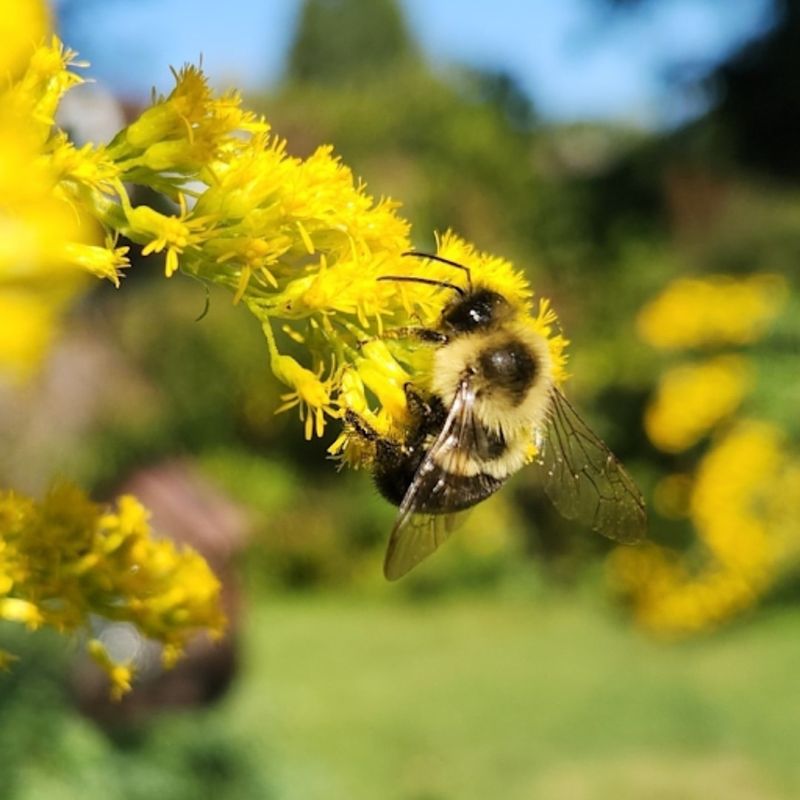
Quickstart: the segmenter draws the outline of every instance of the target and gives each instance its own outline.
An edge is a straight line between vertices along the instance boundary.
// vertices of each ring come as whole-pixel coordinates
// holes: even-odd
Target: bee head
[[[442,327],[454,333],[467,333],[488,328],[508,318],[511,314],[511,308],[507,300],[499,293],[483,288],[466,294],[457,298],[445,308],[442,318]]]
[[[387,275],[379,277],[378,280],[387,281],[413,282],[442,287],[454,291],[458,296],[445,306],[441,319],[441,328],[452,334],[468,333],[488,329],[513,317],[511,305],[502,295],[487,288],[474,288],[469,267],[438,255],[406,250],[402,255],[438,262],[460,270],[466,274],[467,282],[466,289],[451,282],[428,277]]]

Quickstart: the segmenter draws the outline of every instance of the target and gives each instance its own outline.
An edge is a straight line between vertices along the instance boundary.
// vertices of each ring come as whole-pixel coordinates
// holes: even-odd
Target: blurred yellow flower
[[[670,367],[661,376],[643,417],[646,433],[655,446],[668,453],[681,453],[711,437],[694,471],[664,476],[655,486],[654,508],[665,518],[687,521],[697,538],[685,553],[652,544],[636,550],[617,548],[609,562],[611,581],[632,603],[637,620],[652,631],[672,636],[710,629],[753,605],[779,577],[786,555],[798,552],[800,508],[794,490],[800,481],[800,463],[785,451],[779,430],[766,422],[737,418],[744,400],[754,388],[755,371],[744,353],[728,353]],[[670,349],[748,345],[762,337],[785,303],[788,286],[781,276],[764,274],[735,279],[723,276],[675,280],[640,312],[638,326],[641,337],[655,348]]]
[[[687,512],[698,537],[699,550],[684,555],[653,544],[640,548],[617,548],[609,563],[610,575],[615,588],[633,602],[634,614],[642,625],[657,633],[667,635],[687,634],[714,627],[752,605],[778,577],[786,555],[800,547],[796,521],[788,530],[785,523],[797,509],[797,501],[786,490],[787,483],[800,467],[783,449],[779,430],[765,423],[749,421],[739,423],[710,449],[700,462],[695,479],[688,488],[682,480],[681,491],[688,489]]]
[[[741,345],[751,343],[762,336],[767,326],[781,310],[786,298],[787,289],[785,279],[778,274],[761,274],[739,279],[722,276],[715,276],[702,279],[676,279],[664,291],[641,310],[637,322],[640,338],[658,349],[678,349],[729,344]]]
[[[648,405],[645,414],[645,428],[649,438],[658,448],[666,452],[680,452],[694,445],[721,421],[730,417],[738,408],[750,385],[748,364],[744,358],[734,355],[723,355],[693,364],[682,364],[666,371],[660,377],[655,396]]]
[[[0,51],[0,75],[14,77],[25,67],[35,46],[42,41],[50,28],[50,16],[47,3],[40,0],[15,0],[4,8],[0,18],[0,42],[4,43]]]
[[[0,87],[0,310],[0,370],[14,378],[27,378],[38,365],[54,339],[63,311],[84,286],[87,273],[119,283],[119,270],[127,265],[126,248],[117,248],[110,236],[103,247],[88,199],[95,194],[116,191],[118,173],[101,148],[75,148],[62,132],[53,127],[54,113],[63,94],[80,80],[72,68],[77,65],[74,53],[56,41],[30,50],[28,62]],[[25,1],[14,6],[27,7]]]
[[[36,292],[26,290],[0,289],[0,371],[8,378],[16,380],[26,380],[48,350],[57,327],[62,304],[58,298],[51,298]]]
[[[744,572],[772,568],[776,553],[771,546],[775,532],[770,529],[767,498],[772,494],[786,458],[781,448],[781,435],[775,427],[762,422],[741,422],[709,451],[700,463],[690,501],[690,513],[701,538],[715,554],[716,559],[725,566]]]
[[[16,598],[6,597],[0,599],[0,619],[12,622],[17,622],[25,624],[30,629],[35,630],[44,622],[44,618],[42,614],[35,604]]]

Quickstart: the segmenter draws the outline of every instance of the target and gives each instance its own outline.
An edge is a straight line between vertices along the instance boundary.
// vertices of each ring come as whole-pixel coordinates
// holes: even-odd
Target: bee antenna
[[[390,275],[386,276],[381,276],[376,279],[379,281],[387,281],[410,282],[419,283],[447,288],[453,290],[462,298],[466,296],[464,289],[450,282],[420,277],[408,276],[395,276]]]
[[[467,275],[467,279],[470,291],[472,291],[472,283],[470,270],[467,266],[435,254],[433,254],[417,251],[405,251],[400,255],[436,261],[464,271]]]

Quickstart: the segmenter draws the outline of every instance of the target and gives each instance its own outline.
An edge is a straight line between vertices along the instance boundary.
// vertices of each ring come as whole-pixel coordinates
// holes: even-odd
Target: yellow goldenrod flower
[[[87,650],[92,659],[106,672],[110,682],[110,695],[113,700],[118,701],[132,689],[131,685],[134,674],[132,666],[128,664],[118,664],[112,660],[102,642],[96,639],[91,639],[87,645]]]
[[[194,124],[198,123],[204,116],[211,94],[206,78],[196,66],[185,65],[180,71],[172,70],[176,81],[176,86],[167,98],[159,97],[156,102],[125,129],[124,135],[118,138],[132,149],[141,150],[153,144],[157,144],[177,135],[188,134]]]
[[[81,187],[109,194],[125,193],[120,184],[121,169],[110,157],[107,149],[101,145],[86,144],[78,149],[63,132],[55,131],[48,147],[48,152],[43,156],[56,179],[59,183],[58,188],[66,198],[78,200],[75,196]],[[67,189],[71,184],[75,187],[71,193]]]
[[[674,281],[657,297],[643,308],[638,317],[639,334],[644,341],[659,349],[670,349],[731,344],[741,345],[750,343],[761,337],[767,326],[779,312],[785,302],[786,284],[782,275],[764,274],[740,279],[717,276],[704,279],[679,279]]]
[[[226,151],[234,145],[234,137],[239,132],[266,133],[268,125],[254,114],[240,109],[240,97],[235,92],[217,99],[213,97],[205,76],[197,66],[186,65],[180,71],[172,71],[176,81],[175,89],[166,98],[161,97],[135,121],[120,134],[111,145],[111,151],[115,159],[127,171],[138,170],[134,177],[147,183],[147,177],[140,171],[192,173],[198,172],[217,160],[224,160]]]
[[[40,503],[12,493],[0,493],[0,619],[23,623],[32,629],[44,624],[61,631],[73,631],[88,624],[91,614],[132,623],[144,634],[169,646],[173,661],[190,635],[202,628],[219,633],[224,623],[219,604],[220,584],[203,559],[188,548],[180,549],[168,540],[153,540],[146,511],[132,496],[119,498],[117,510],[103,511],[74,487],[62,486],[55,489]],[[131,674],[126,667],[114,664],[97,650],[91,654],[108,669],[117,693],[127,690]]]
[[[65,93],[74,86],[82,82],[82,78],[72,70],[76,67],[86,67],[85,62],[77,61],[77,53],[66,47],[54,36],[50,45],[36,48],[32,53],[26,70],[19,79],[6,88],[4,92],[4,101],[7,105],[5,112],[18,119],[23,119],[31,124],[31,132],[39,145],[43,145],[50,136],[58,104]]]
[[[300,419],[305,421],[305,438],[310,440],[315,432],[318,437],[323,435],[325,423],[325,414],[336,416],[337,412],[331,402],[330,392],[331,378],[324,382],[319,379],[325,369],[321,364],[317,374],[301,366],[293,357],[279,354],[274,347],[274,339],[271,332],[265,323],[265,332],[271,347],[271,368],[276,378],[286,385],[292,387],[294,391],[281,395],[282,404],[274,413],[278,413],[299,406]]]
[[[210,235],[208,217],[193,217],[187,207],[184,195],[179,194],[180,214],[167,216],[147,206],[142,205],[135,208],[127,206],[128,235],[137,240],[141,238],[147,241],[141,254],[159,253],[166,249],[165,271],[166,277],[171,277],[179,267],[179,257],[189,248],[196,248]]]
[[[120,271],[130,265],[127,257],[128,247],[115,248],[110,241],[105,247],[69,242],[64,245],[64,262],[78,266],[97,277],[106,278],[119,287]]]

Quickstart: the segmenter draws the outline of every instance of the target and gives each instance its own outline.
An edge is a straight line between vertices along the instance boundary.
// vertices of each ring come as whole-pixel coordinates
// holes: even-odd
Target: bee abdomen
[[[378,489],[387,500],[397,506],[401,504],[415,476],[417,480],[430,484],[430,487],[422,487],[419,493],[420,501],[415,508],[415,512],[426,514],[447,514],[470,508],[490,496],[504,484],[506,478],[497,478],[484,472],[471,475],[450,474],[434,467],[428,475],[422,476],[416,475],[416,465],[410,463],[397,470],[377,473],[374,478]],[[441,488],[437,491],[432,488],[438,483]]]

